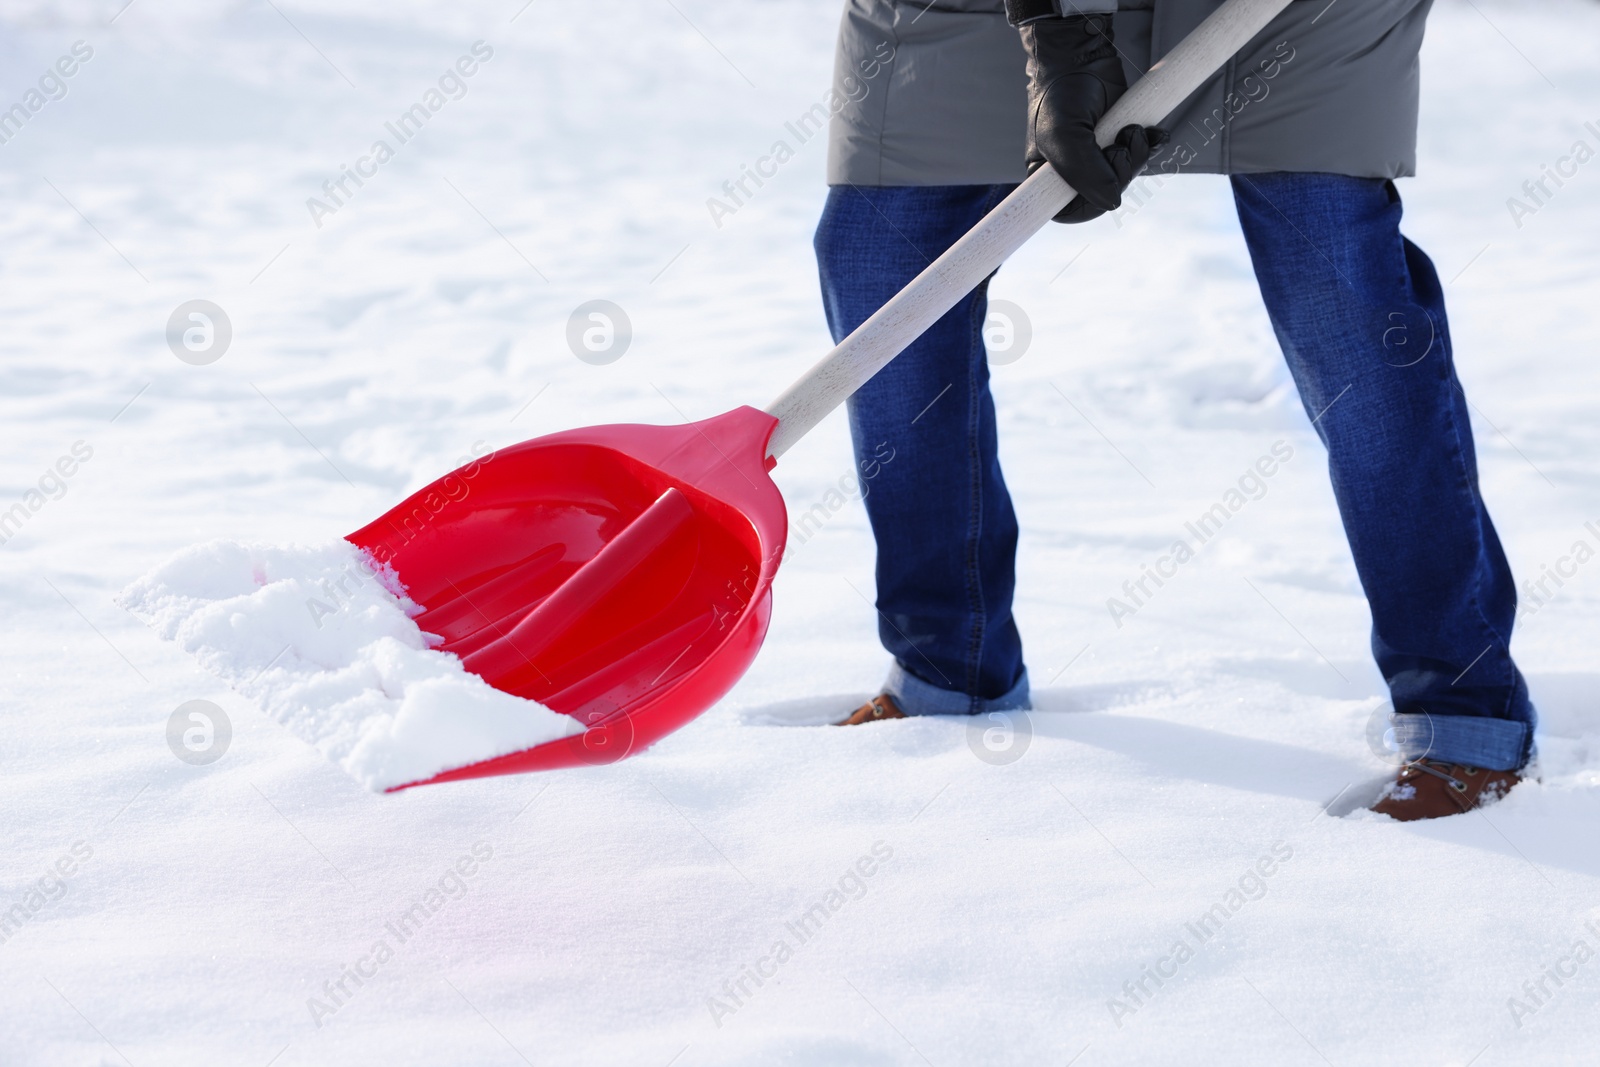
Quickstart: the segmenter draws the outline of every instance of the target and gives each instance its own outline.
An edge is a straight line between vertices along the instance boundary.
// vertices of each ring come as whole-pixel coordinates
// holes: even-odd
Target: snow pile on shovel
[[[215,541],[188,548],[124,590],[119,601],[165,639],[174,641],[212,672],[374,792],[431,777],[440,772],[582,732],[583,724],[534,702],[503,693],[466,671],[456,656],[435,650],[411,617],[418,612],[391,569],[377,565],[361,549],[341,540],[321,546],[276,546]]]

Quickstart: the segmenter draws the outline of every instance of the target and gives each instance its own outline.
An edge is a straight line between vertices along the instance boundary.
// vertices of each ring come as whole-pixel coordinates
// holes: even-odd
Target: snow
[[[128,585],[192,545],[329,545],[472,454],[571,426],[614,421],[678,422],[769,400],[828,347],[808,240],[823,198],[823,143],[814,139],[719,229],[704,205],[827,87],[838,0],[641,3],[601,18],[585,4],[244,4],[2,0],[0,105],[19,100],[80,39],[95,53],[0,152],[0,515],[20,501],[27,515],[1,545],[0,776],[0,1062],[24,1064],[706,1064],[1590,1063],[1600,987],[1599,563],[1572,559],[1600,515],[1593,305],[1600,264],[1600,164],[1590,160],[1527,217],[1506,203],[1600,124],[1600,7],[1586,1],[1439,0],[1426,42],[1420,177],[1403,182],[1408,231],[1440,264],[1490,505],[1520,581],[1566,570],[1519,625],[1514,647],[1542,711],[1542,777],[1480,815],[1418,826],[1345,811],[1384,772],[1381,686],[1366,651],[1368,621],[1313,435],[1284,375],[1222,180],[1170,182],[1131,215],[1043,233],[999,273],[993,291],[1029,316],[1031,346],[995,371],[1005,465],[1023,524],[1018,612],[1039,704],[1014,724],[936,720],[811,729],[874,691],[888,666],[874,636],[871,541],[859,503],[831,504],[852,464],[842,417],[822,424],[773,472],[794,513],[827,499],[830,517],[779,572],[772,633],[749,675],[706,716],[621,764],[375,795],[114,600]],[[1294,449],[1267,490],[1119,629],[1104,604],[1280,439]],[[448,105],[319,230],[305,204],[481,39],[495,52]],[[600,298],[627,310],[632,344],[614,363],[579,360],[565,341],[572,310]],[[233,338],[220,358],[196,366],[168,347],[168,319],[192,299],[224,308]],[[232,724],[228,751],[206,765],[175,757],[168,720],[190,700],[213,702]]]
[[[465,670],[457,656],[430,648],[436,643],[412,621],[421,609],[405,597],[401,578],[347,541],[313,547],[248,545],[218,540],[183,550],[121,593],[119,604],[190,654],[205,668],[375,792],[412,783],[439,773],[582,732],[582,724],[533,702],[498,691]]]

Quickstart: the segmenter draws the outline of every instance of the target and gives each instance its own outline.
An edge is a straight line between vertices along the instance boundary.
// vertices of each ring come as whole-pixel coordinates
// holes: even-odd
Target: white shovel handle
[[[767,450],[776,459],[941,318],[1059,212],[1077,194],[1050,166],[1037,170],[982,220],[801,377],[765,410],[780,420]],[[1130,124],[1157,126],[1292,1],[1290,0],[1227,0],[1117,101],[1096,127],[1096,140],[1103,146],[1110,144],[1121,129]]]

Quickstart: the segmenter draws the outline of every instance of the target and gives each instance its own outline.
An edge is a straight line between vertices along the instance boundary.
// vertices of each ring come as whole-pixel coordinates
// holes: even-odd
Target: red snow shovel
[[[1076,195],[1052,168],[1044,166],[764,411],[743,407],[709,420],[680,426],[614,425],[563,432],[508,447],[443,477],[347,538],[393,568],[422,612],[415,621],[491,685],[579,719],[587,731],[397,787],[612,762],[650,744],[704,712],[742,676],[762,643],[771,613],[771,583],[785,547],[785,503],[768,473],[784,452],[986,278]],[[1228,0],[1118,101],[1096,129],[1103,146],[1128,124],[1157,125],[1291,1]]]

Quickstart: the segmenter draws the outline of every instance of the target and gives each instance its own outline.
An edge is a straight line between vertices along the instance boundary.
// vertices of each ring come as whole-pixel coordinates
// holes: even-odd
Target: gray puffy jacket
[[[1308,171],[1388,178],[1414,174],[1420,51],[1429,0],[1296,0],[1166,122],[1174,139],[1152,159],[1148,171],[1203,173]],[[879,186],[1003,183],[1022,181],[1026,118],[1025,59],[1018,32],[1006,23],[1001,0],[847,0],[838,38],[828,164],[828,183]],[[1220,0],[1123,0],[1115,16],[1115,36],[1130,84],[1221,4]],[[1116,10],[1115,0],[1087,0],[1079,8]]]

